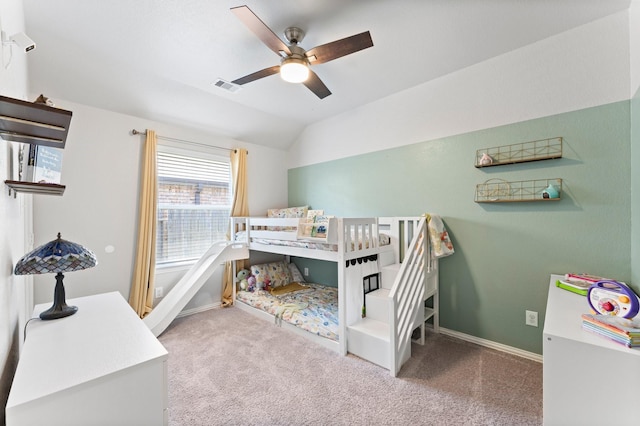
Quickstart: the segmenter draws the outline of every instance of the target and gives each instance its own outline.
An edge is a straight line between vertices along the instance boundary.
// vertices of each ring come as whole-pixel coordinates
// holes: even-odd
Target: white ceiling
[[[28,56],[31,92],[144,118],[221,134],[252,143],[286,149],[307,125],[406,89],[628,8],[631,0],[328,0],[230,1],[208,0],[24,0],[26,32],[38,45]],[[306,49],[369,30],[374,43],[373,47],[312,68],[333,93],[322,101],[302,85],[286,83],[275,75],[245,85],[236,93],[230,93],[211,85],[218,77],[229,81],[279,63],[279,58],[237,19],[228,9],[245,3],[280,37],[288,26],[298,26],[307,33],[301,45]]]

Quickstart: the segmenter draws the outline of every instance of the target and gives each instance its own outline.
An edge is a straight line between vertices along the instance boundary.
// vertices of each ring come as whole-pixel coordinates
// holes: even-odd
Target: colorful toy
[[[245,269],[241,269],[243,270],[238,271],[237,276],[241,290],[247,290],[248,286],[248,279],[251,274],[249,270]]]
[[[589,303],[593,310],[602,315],[606,315],[617,316],[625,318],[635,318],[640,310],[640,301],[638,297],[626,284],[612,280],[604,280],[597,282],[590,287],[587,295]]]
[[[251,275],[251,276],[247,278],[248,287],[247,288],[248,291],[253,292],[256,288],[256,280],[255,276]]]

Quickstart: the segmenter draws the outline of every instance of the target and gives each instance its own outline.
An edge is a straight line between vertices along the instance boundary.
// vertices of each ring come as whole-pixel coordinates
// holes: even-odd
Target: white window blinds
[[[190,154],[178,154],[174,152],[164,152],[159,149],[157,157],[158,193],[156,265],[165,265],[173,263],[196,261],[214,242],[226,239],[231,205],[230,162],[222,158],[217,159],[194,152]]]

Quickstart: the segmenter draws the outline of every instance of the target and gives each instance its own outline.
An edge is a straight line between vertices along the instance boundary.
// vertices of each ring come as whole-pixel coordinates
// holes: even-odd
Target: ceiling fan
[[[259,79],[279,73],[285,81],[303,84],[322,100],[332,93],[320,79],[317,74],[310,69],[310,65],[321,64],[356,52],[374,46],[369,31],[341,39],[306,50],[298,45],[302,40],[305,34],[299,27],[290,27],[285,30],[284,34],[289,44],[285,44],[266,24],[245,5],[231,8],[232,12],[268,47],[282,58],[280,65],[269,67],[237,79],[231,82],[238,85],[243,85]]]

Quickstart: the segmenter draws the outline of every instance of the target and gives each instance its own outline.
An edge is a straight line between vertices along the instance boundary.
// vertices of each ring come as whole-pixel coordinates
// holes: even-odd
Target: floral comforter
[[[237,300],[275,316],[276,322],[281,320],[297,326],[316,335],[337,341],[339,336],[338,329],[338,297],[337,288],[311,283],[301,283],[307,288],[279,296],[275,296],[264,290],[258,290],[253,292],[239,291],[236,296]]]

